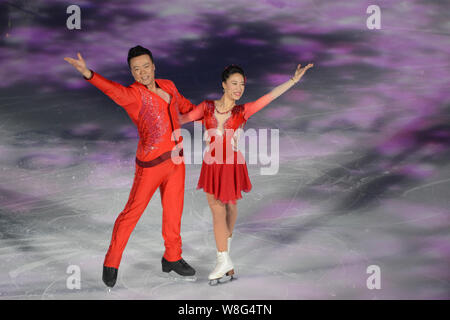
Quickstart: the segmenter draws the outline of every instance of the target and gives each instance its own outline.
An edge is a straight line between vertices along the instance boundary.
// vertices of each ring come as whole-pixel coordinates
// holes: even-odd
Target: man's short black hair
[[[150,58],[152,62],[153,63],[154,63],[152,54],[150,50],[139,45],[130,49],[128,53],[128,57],[127,59],[129,67],[130,65],[130,60],[135,57],[147,54]]]

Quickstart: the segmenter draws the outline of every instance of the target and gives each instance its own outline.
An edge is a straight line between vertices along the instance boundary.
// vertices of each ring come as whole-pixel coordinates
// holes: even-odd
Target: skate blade
[[[168,272],[170,273],[165,272],[164,271],[162,276],[164,277],[164,278],[176,281],[182,281],[193,282],[197,281],[197,277],[195,275],[193,276],[182,276],[173,271]]]
[[[237,278],[234,274],[231,275],[224,275],[223,277],[216,279],[209,280],[209,285],[214,286],[219,285],[217,284],[222,284],[227,283],[238,279]]]

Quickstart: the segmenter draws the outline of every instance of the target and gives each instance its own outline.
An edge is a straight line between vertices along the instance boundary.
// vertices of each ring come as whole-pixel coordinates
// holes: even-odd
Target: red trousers
[[[176,164],[170,159],[169,159],[153,167],[143,168],[136,164],[136,168],[134,180],[127,204],[124,209],[116,219],[109,248],[104,261],[104,266],[118,268],[126,245],[131,234],[141,216],[157,188],[159,187],[163,211],[162,216],[162,231],[165,247],[164,258],[169,261],[176,261],[181,259],[182,248],[182,242],[180,234],[181,219],[183,208],[185,180],[185,163]]]

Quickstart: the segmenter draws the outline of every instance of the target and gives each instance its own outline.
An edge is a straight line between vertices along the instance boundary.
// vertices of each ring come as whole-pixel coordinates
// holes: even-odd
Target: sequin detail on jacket
[[[163,136],[168,128],[167,121],[164,121],[164,116],[159,105],[158,100],[153,98],[151,94],[145,90],[139,88],[142,98],[142,107],[139,113],[138,123],[139,143],[142,145],[145,155],[157,148],[156,145],[161,142]]]

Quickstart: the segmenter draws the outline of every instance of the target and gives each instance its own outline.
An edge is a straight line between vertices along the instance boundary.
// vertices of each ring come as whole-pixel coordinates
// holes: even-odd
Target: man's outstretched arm
[[[64,58],[64,60],[71,64],[75,68],[82,74],[84,78],[95,86],[100,90],[107,95],[119,105],[125,108],[128,112],[132,112],[135,110],[129,110],[137,107],[136,103],[138,98],[133,92],[132,89],[125,87],[120,84],[113,81],[109,80],[94,72],[88,68],[85,61],[79,52],[78,55],[77,53],[78,59],[69,58],[69,57]]]

